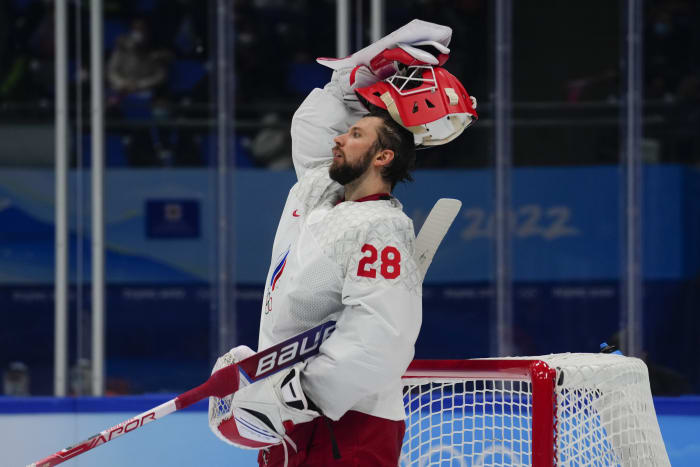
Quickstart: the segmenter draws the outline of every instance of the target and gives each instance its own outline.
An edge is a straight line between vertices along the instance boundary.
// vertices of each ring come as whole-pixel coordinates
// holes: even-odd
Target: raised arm
[[[291,125],[292,147],[292,155],[297,178],[301,178],[306,170],[317,166],[330,164],[332,160],[333,137],[346,132],[353,123],[361,118],[367,111],[358,101],[351,89],[349,82],[350,69],[334,71],[331,81],[322,89],[314,89],[307,97],[294,114]]]
[[[419,20],[414,20],[374,43],[350,56],[342,59],[318,58],[318,62],[334,70],[331,81],[322,89],[313,90],[294,114],[291,127],[293,161],[297,176],[301,178],[307,169],[330,163],[332,159],[333,138],[345,132],[368,111],[358,100],[355,90],[372,84],[396,72],[399,67],[420,64],[440,65],[447,60],[449,52],[447,47],[451,38],[451,28]]]

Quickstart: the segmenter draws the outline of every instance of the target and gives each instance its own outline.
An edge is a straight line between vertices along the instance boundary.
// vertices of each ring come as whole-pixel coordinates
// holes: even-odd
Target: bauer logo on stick
[[[317,353],[319,347],[332,333],[335,329],[335,321],[329,321],[297,336],[293,339],[266,349],[239,363],[239,370],[243,378],[249,382],[254,382],[304,359],[313,354]]]
[[[317,331],[313,336],[306,336],[299,342],[293,342],[281,348],[279,352],[274,351],[259,360],[257,369],[255,375],[255,379],[265,375],[271,371],[277,369],[298,358],[303,358],[307,354],[314,351],[319,345],[319,341],[325,341],[335,329],[334,325],[321,331]]]

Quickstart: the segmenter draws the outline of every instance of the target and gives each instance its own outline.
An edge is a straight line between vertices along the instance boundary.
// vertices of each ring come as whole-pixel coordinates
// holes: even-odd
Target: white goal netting
[[[670,466],[656,418],[645,364],[639,359],[607,354],[558,354],[536,357],[454,361],[416,361],[404,379],[404,397],[407,427],[402,451],[401,466],[606,466]]]

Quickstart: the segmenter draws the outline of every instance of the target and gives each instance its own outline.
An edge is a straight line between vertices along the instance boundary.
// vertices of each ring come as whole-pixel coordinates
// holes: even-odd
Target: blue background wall
[[[210,285],[215,275],[215,173],[206,169],[110,170],[106,174],[106,244],[108,376],[130,381],[130,391],[173,390],[195,384],[208,374],[211,324]],[[513,266],[516,346],[519,354],[539,354],[563,351],[596,351],[598,344],[618,332],[620,257],[623,248],[619,167],[613,166],[556,168],[519,168],[513,170]],[[435,258],[424,287],[425,324],[417,346],[417,357],[459,358],[489,355],[489,318],[492,307],[493,247],[492,171],[417,171],[415,184],[399,187],[395,193],[418,228],[434,202],[442,196],[462,199],[463,208]],[[645,167],[644,230],[645,325],[646,349],[660,368],[683,372],[695,391],[700,391],[694,337],[700,330],[700,322],[689,314],[698,301],[695,282],[700,262],[698,247],[700,172],[689,167],[656,165]],[[0,304],[5,325],[0,332],[0,366],[12,360],[25,360],[35,372],[32,382],[34,392],[50,392],[53,315],[52,293],[54,251],[52,171],[4,171],[0,172]],[[288,189],[295,182],[293,171],[238,170],[233,175],[235,222],[238,339],[255,347],[262,288],[274,233]],[[72,259],[79,241],[83,247],[82,277],[90,279],[90,236],[78,238],[73,224],[70,236]],[[171,371],[152,372],[155,364],[171,367]],[[75,278],[78,264],[71,262],[71,278]],[[84,287],[84,302],[89,302],[89,287]],[[77,174],[71,174],[71,186],[76,186]]]
[[[621,239],[619,168],[601,166],[568,168],[519,168],[513,172],[513,198],[519,201],[513,208],[514,236],[514,280],[519,281],[585,280],[618,279]],[[211,273],[209,252],[214,238],[215,196],[212,171],[204,170],[111,170],[106,173],[106,208],[107,278],[109,282],[174,283],[209,280]],[[491,279],[490,239],[492,235],[491,170],[417,171],[415,184],[400,185],[395,193],[418,226],[437,198],[454,196],[465,202],[462,211],[432,266],[427,282],[465,282]],[[0,172],[0,238],[4,247],[0,259],[0,284],[41,284],[53,281],[53,172],[4,170]],[[644,202],[644,272],[647,279],[677,279],[694,276],[700,262],[693,238],[700,206],[692,198],[700,189],[700,171],[679,166],[647,166],[644,176],[648,189]],[[240,283],[259,283],[266,274],[270,245],[287,192],[295,180],[293,173],[240,168],[234,174],[237,257],[236,275]],[[166,203],[180,205],[183,217],[169,226],[159,211]],[[85,274],[89,277],[89,256],[84,260]],[[84,176],[85,192],[89,194],[89,179]],[[70,184],[75,187],[76,175],[72,175]],[[75,229],[71,230],[71,240],[75,242]],[[90,214],[87,204],[83,213]]]

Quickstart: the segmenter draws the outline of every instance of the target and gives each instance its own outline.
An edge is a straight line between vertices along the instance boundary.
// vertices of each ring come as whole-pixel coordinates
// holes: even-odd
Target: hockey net
[[[639,359],[609,354],[555,354],[545,356],[514,358],[466,360],[415,360],[404,377],[404,400],[407,418],[400,465],[405,466],[636,466],[670,466],[658,425],[651,395],[646,365]]]

